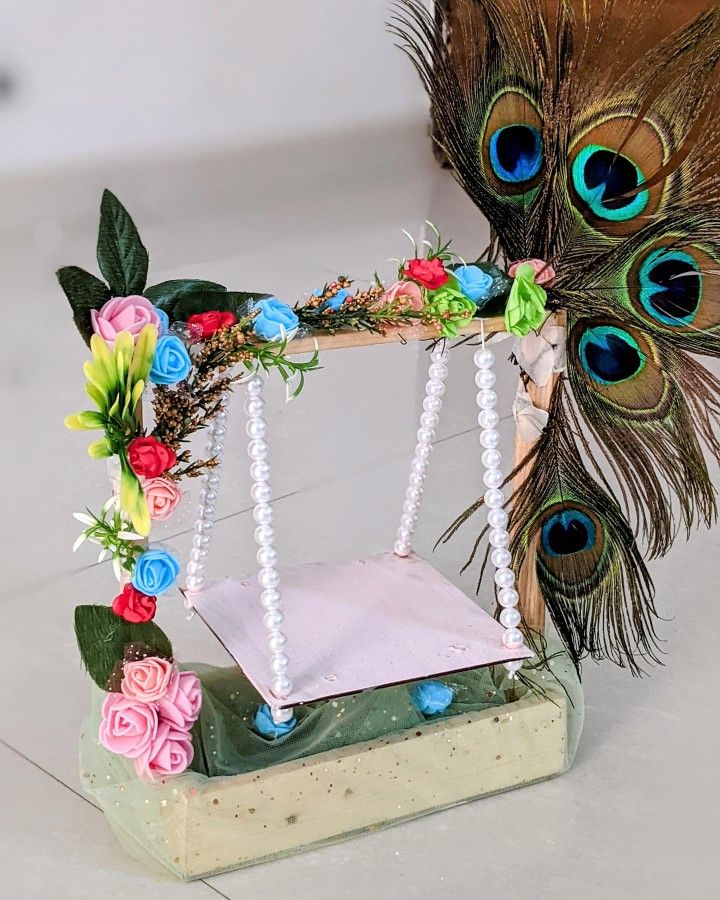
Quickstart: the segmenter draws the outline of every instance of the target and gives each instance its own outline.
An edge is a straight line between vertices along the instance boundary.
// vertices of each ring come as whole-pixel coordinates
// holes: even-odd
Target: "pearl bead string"
[[[277,554],[274,545],[273,511],[271,504],[269,449],[267,442],[267,423],[263,417],[265,406],[263,398],[263,379],[258,373],[247,380],[247,398],[245,404],[245,411],[248,417],[246,432],[249,439],[248,453],[251,460],[250,473],[252,481],[251,496],[255,504],[253,516],[257,526],[253,535],[258,548],[256,556],[259,566],[258,581],[262,590],[260,600],[265,612],[263,621],[268,633],[267,643],[271,654],[270,664],[273,673],[272,694],[281,700],[289,695],[293,685],[287,673],[289,661],[285,651],[287,639],[281,628],[284,621],[281,596],[279,590],[280,576],[276,568]],[[271,708],[272,719],[276,724],[285,723],[293,718],[293,709]]]
[[[215,502],[217,498],[220,481],[219,472],[226,434],[228,393],[223,393],[220,397],[220,407],[208,432],[209,439],[205,449],[218,462],[203,477],[190,557],[186,569],[186,587],[188,594],[201,591],[205,583],[204,573],[214,526]],[[186,607],[192,608],[192,600],[186,594]]]
[[[435,346],[431,353],[431,361],[419,429],[417,433],[417,441],[399,527],[397,532],[394,552],[397,556],[406,557],[410,555],[419,513],[421,499],[427,474],[430,456],[433,448],[432,443],[435,437],[445,390],[445,382],[448,372],[447,361],[449,354],[444,341]]]
[[[503,645],[510,650],[520,649],[523,645],[523,635],[519,628],[521,617],[517,608],[519,596],[515,586],[515,575],[511,568],[512,556],[509,549],[510,537],[507,528],[509,517],[504,508],[505,496],[501,488],[504,478],[501,468],[502,458],[499,448],[500,436],[497,430],[499,415],[496,409],[497,395],[493,389],[496,378],[493,368],[495,354],[485,348],[484,333],[481,348],[475,352],[474,361],[477,368],[475,382],[479,390],[475,399],[479,408],[478,423],[482,429],[479,438],[482,448],[483,480],[487,489],[484,495],[484,504],[487,511],[487,522],[490,527],[489,542],[492,547],[491,561],[495,569],[494,581],[498,589],[498,602],[503,607],[500,617],[500,622],[504,628]],[[503,664],[512,679],[522,666],[522,661],[511,661]]]

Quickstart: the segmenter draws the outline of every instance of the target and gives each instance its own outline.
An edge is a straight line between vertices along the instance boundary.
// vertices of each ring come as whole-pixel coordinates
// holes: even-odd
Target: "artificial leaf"
[[[145,644],[153,654],[172,659],[172,646],[166,635],[154,622],[138,623],[130,623],[118,616],[108,607],[97,605],[81,605],[75,609],[75,631],[79,649],[83,663],[93,681],[105,691],[108,687],[108,682],[112,675],[116,663],[123,660],[126,646],[135,643]]]
[[[174,310],[173,317],[175,321],[187,321],[191,315],[211,311],[229,311],[234,313],[238,319],[247,316],[254,302],[271,297],[271,294],[247,292],[226,292],[192,293],[179,300]]]
[[[59,269],[56,273],[56,277],[70,304],[72,310],[74,322],[84,340],[88,344],[93,333],[90,311],[94,309],[99,309],[112,295],[107,285],[93,275],[76,266],[70,266]]]
[[[143,293],[146,284],[148,267],[148,253],[129,214],[111,191],[105,189],[101,203],[101,213],[97,249],[97,258],[100,269],[107,281],[114,296],[124,297]]]
[[[113,455],[113,451],[105,438],[99,440],[92,443],[88,446],[88,453],[91,458],[96,459],[102,459],[111,457]]]
[[[222,285],[207,281],[196,279],[178,279],[163,282],[145,289],[144,295],[155,306],[165,311],[173,321],[177,318],[174,313],[177,303],[186,296],[199,293],[218,292],[225,292],[226,288]]]

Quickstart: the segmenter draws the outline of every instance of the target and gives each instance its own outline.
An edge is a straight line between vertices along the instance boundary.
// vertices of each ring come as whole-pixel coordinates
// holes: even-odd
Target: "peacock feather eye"
[[[639,216],[647,207],[649,200],[649,190],[633,193],[645,180],[640,168],[629,158],[606,147],[592,144],[583,148],[575,158],[572,167],[572,177],[575,190],[580,198],[597,218],[618,222],[624,222]]]
[[[537,127],[525,124],[511,124],[498,129],[491,135],[489,147],[491,164],[494,173],[503,182],[520,185],[535,178],[541,170],[543,159],[543,140]]]
[[[661,248],[654,251],[645,258],[639,269],[639,300],[645,311],[656,321],[671,327],[682,327],[691,324],[695,318],[702,300],[703,286],[703,279],[698,262],[690,253],[679,250],[670,250]]]
[[[566,556],[584,552],[595,548],[596,536],[596,527],[589,515],[579,509],[569,508],[551,514],[543,524],[541,534],[542,548],[549,557]]]
[[[579,341],[579,356],[584,369],[591,378],[603,385],[615,385],[628,380],[640,373],[645,366],[646,358],[635,338],[628,332],[615,326],[605,325],[597,325],[584,329]]]

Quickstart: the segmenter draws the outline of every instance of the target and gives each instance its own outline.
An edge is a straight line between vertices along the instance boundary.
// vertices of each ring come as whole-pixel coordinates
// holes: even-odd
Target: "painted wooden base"
[[[164,841],[165,865],[176,874],[188,880],[269,860],[389,826],[480,797],[539,781],[560,773],[566,766],[567,719],[565,695],[553,693],[547,701],[531,696],[499,708],[448,718],[384,738],[272,767],[256,773],[213,779],[183,802],[167,807],[166,836]]]

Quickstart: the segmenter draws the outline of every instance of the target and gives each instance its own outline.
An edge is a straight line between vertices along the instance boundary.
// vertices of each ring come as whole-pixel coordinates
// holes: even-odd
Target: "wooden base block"
[[[375,830],[480,797],[539,781],[560,773],[566,765],[567,722],[565,696],[554,693],[546,700],[531,696],[502,707],[441,720],[385,738],[332,751],[249,774],[212,779],[203,790],[192,792],[182,802],[168,808],[165,848],[167,867],[184,878],[192,879],[280,857]]]

